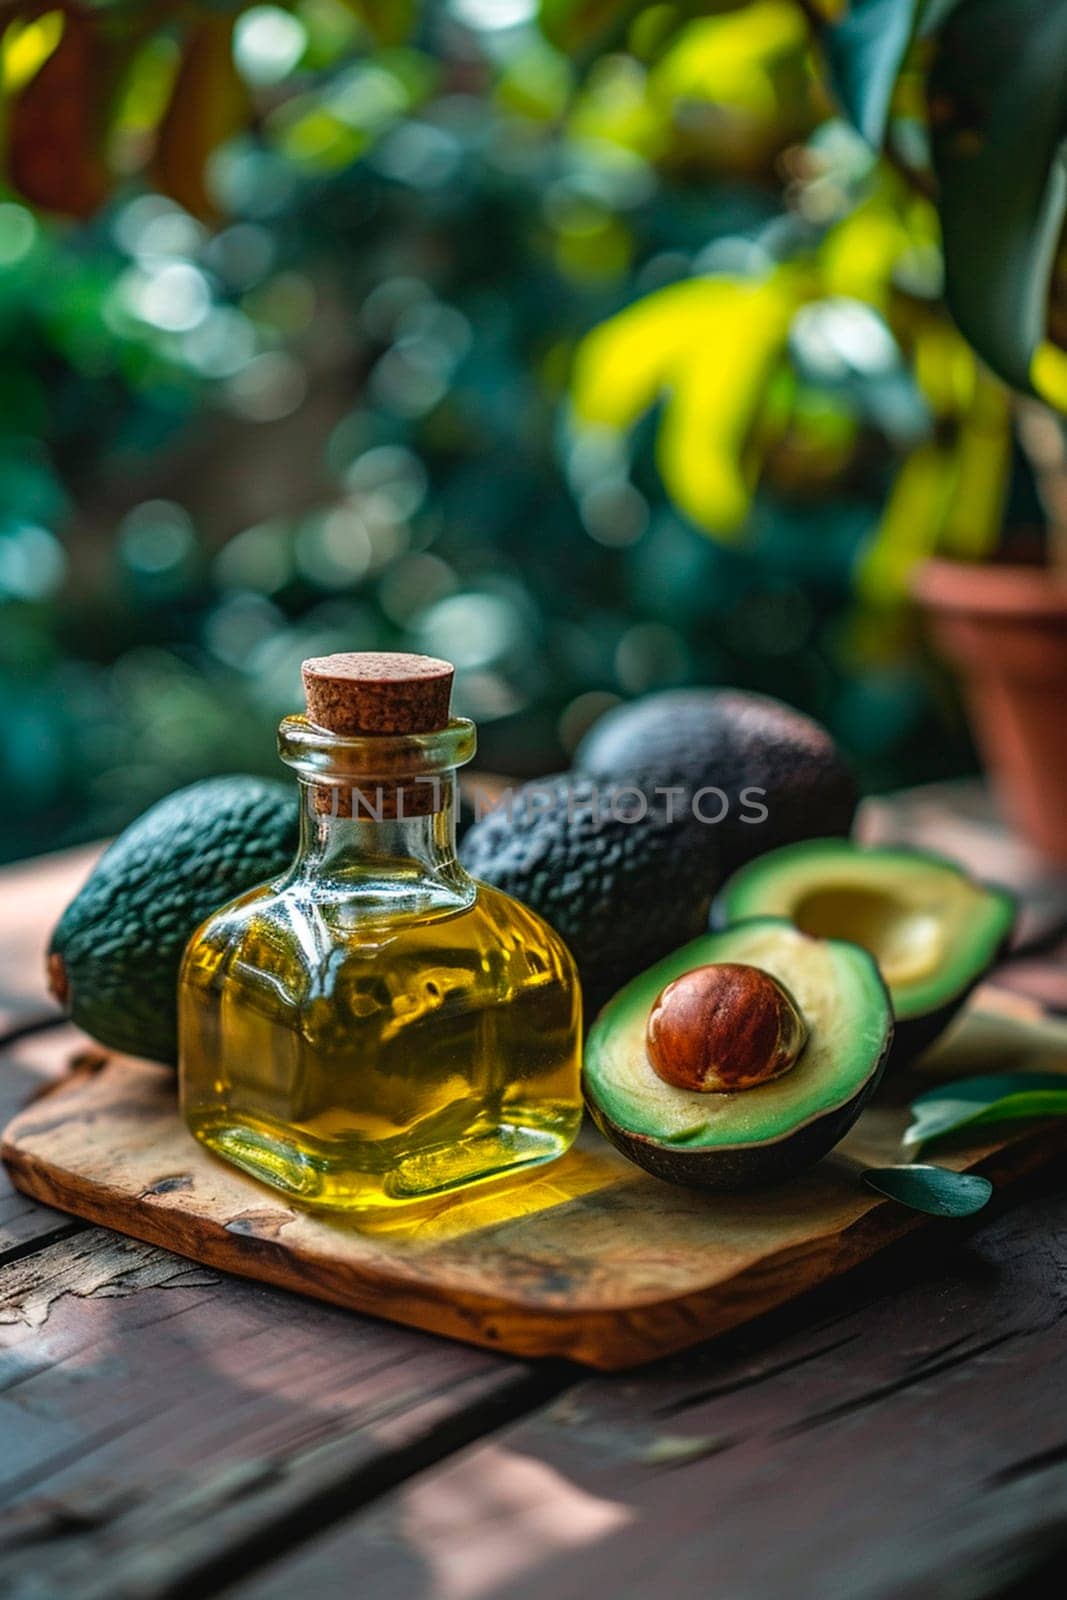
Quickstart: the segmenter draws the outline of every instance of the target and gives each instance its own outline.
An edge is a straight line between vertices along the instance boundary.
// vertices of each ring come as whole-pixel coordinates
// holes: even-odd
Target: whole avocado
[[[605,1000],[636,973],[706,929],[711,897],[720,878],[715,828],[691,829],[661,801],[653,801],[641,817],[639,798],[622,788],[615,804],[609,787],[570,772],[527,783],[470,828],[458,852],[469,873],[520,899],[541,915],[564,939],[576,959],[589,1018]]]
[[[858,801],[858,790],[850,770],[828,731],[814,720],[770,697],[732,689],[690,688],[655,693],[613,709],[597,721],[577,746],[574,768],[598,780],[634,783],[650,795],[657,788],[683,789],[688,802],[703,789],[717,788],[728,798],[729,808],[722,820],[701,828],[717,835],[721,869],[725,875],[767,850],[808,838],[849,834]],[[715,815],[720,802],[708,796],[701,804],[706,814]],[[760,806],[767,814],[757,821]]]
[[[78,1026],[107,1047],[171,1064],[177,1059],[176,987],[181,956],[189,937],[212,911],[242,892],[281,873],[293,859],[298,839],[298,799],[292,786],[248,775],[206,779],[176,792],[151,807],[113,842],[62,916],[51,938],[48,961],[51,990]]]

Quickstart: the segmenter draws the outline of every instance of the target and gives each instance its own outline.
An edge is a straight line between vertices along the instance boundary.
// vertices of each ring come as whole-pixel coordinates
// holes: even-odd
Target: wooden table
[[[940,1226],[838,1283],[721,1341],[632,1376],[597,1378],[562,1364],[530,1365],[366,1319],[215,1272],[20,1199],[0,1177],[0,1591],[19,1600],[231,1596],[236,1600],[361,1596],[361,1600],[583,1600],[601,1592],[619,1600],[864,1600],[868,1597],[973,1597],[1025,1590],[1041,1574],[1059,1573],[1067,1541],[1067,1192],[1053,1174],[1010,1210],[987,1212],[977,1227]],[[39,958],[47,930],[93,856],[81,851],[0,873],[0,1116],[5,1118],[87,1043],[59,1021],[26,1032],[48,1014]],[[1063,1005],[1067,952],[1048,935],[1064,890],[990,823],[985,802],[970,789],[919,792],[868,813],[870,832],[922,837],[1028,888],[1028,936],[1045,948],[1006,968],[1001,981]]]

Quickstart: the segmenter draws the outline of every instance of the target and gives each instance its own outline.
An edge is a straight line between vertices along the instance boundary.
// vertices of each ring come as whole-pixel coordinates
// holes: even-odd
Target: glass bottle
[[[474,755],[474,724],[449,717],[452,666],[418,656],[350,654],[303,663],[309,715],[285,717],[279,729],[279,753],[298,774],[302,798],[300,847],[286,875],[246,893],[213,914],[194,935],[185,954],[179,988],[181,1101],[194,1136],[226,1159],[306,1204],[356,1211],[394,1207],[555,1158],[569,1147],[580,1125],[580,993],[572,958],[560,939],[532,910],[466,875],[454,852],[455,769]]]

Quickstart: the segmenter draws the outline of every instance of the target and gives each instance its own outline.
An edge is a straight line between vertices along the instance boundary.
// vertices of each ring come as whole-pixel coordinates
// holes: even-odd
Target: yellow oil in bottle
[[[347,1209],[390,1207],[553,1158],[569,1148],[580,1124],[578,997],[571,958],[558,939],[533,913],[493,889],[481,885],[469,908],[422,917],[351,915],[294,891],[255,890],[212,918],[188,948],[180,991],[183,1113],[196,1137],[232,1162],[306,1202]]]
[[[224,1158],[304,1204],[350,1211],[385,1212],[553,1159],[568,1149],[580,1126],[580,993],[574,964],[563,942],[537,915],[501,892],[473,881],[456,860],[453,822],[454,768],[474,752],[474,727],[447,714],[451,667],[419,657],[344,656],[304,664],[310,711],[316,690],[318,717],[286,717],[278,734],[282,756],[300,775],[303,803],[301,848],[288,874],[225,905],[202,926],[187,948],[179,986],[180,1083],[183,1114],[194,1136]],[[429,715],[418,697],[430,694]]]

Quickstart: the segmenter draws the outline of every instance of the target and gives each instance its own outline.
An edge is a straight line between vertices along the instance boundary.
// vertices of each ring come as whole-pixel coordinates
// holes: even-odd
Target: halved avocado
[[[785,916],[808,935],[851,940],[873,953],[891,994],[896,1020],[895,1061],[918,1054],[944,1030],[976,984],[994,966],[1008,943],[1015,916],[1015,901],[1006,891],[978,883],[954,862],[933,854],[900,847],[865,847],[836,837],[803,842],[772,851],[741,868],[727,882],[715,903],[715,923],[726,925],[756,916]]]
[[[586,1041],[583,1081],[587,1102],[596,1125],[625,1156],[662,1179],[711,1191],[741,1189],[785,1180],[819,1160],[846,1135],[878,1082],[893,1034],[892,1010],[884,983],[870,954],[855,944],[806,936],[783,918],[759,918],[693,940],[628,983],[599,1014]],[[650,1015],[664,987],[698,967],[729,962],[758,968],[775,978],[795,1001],[808,1032],[805,1046],[789,1071],[757,1087],[731,1092],[704,1092],[675,1087],[658,1076],[649,1057],[646,1032]]]

